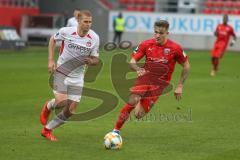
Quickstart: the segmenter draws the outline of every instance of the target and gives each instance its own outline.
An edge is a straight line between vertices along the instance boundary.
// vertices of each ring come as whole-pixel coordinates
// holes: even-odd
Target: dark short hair
[[[164,20],[158,20],[160,21],[156,21],[154,24],[154,27],[163,27],[167,29],[168,30],[169,29],[169,25],[168,21]]]

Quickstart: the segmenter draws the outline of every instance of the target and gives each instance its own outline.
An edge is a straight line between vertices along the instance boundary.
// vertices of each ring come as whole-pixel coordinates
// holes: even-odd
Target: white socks
[[[47,107],[49,111],[50,110],[53,110],[55,106],[54,107],[55,99],[51,99],[48,103]]]
[[[63,111],[62,111],[56,116],[54,117],[56,118],[52,118],[54,119],[50,121],[45,127],[46,128],[50,130],[54,129],[65,123],[65,122],[68,118],[65,117]]]

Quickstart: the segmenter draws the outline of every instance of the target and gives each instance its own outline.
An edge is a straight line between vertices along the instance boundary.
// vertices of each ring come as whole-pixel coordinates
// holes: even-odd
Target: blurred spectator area
[[[155,1],[156,0],[99,0],[103,5],[109,9],[117,10],[122,9],[120,10],[133,11],[139,11],[152,12],[154,11]]]
[[[38,8],[38,0],[0,0],[0,4],[1,8],[3,6],[7,7],[5,6],[10,7],[34,7]]]
[[[196,14],[194,13],[213,14],[227,14],[240,15],[240,0],[100,0],[100,1],[106,8],[114,10],[136,11],[143,12],[163,12],[167,13],[171,12],[184,13],[189,13]]]
[[[143,11],[152,12],[154,11],[155,1],[156,0],[118,0],[118,2],[120,6],[121,9],[124,9],[128,11]]]
[[[39,13],[38,0],[0,0],[0,17],[1,15],[0,22],[0,26],[10,26],[16,28],[16,29],[19,34],[21,22],[23,14],[24,15],[38,15]]]
[[[203,7],[204,6],[202,13],[207,14],[227,14],[240,15],[240,0],[205,0]]]
[[[57,32],[57,30],[63,26],[64,26],[64,16],[61,14],[40,14],[36,16],[23,16],[22,20],[21,29],[21,33],[22,39],[28,42],[28,44],[35,45],[44,45],[48,44],[48,40],[51,36],[52,35]]]
[[[200,13],[202,4],[203,5],[204,0],[100,0],[100,1],[103,5],[109,9],[118,10],[132,11],[147,12],[171,12],[190,13]]]

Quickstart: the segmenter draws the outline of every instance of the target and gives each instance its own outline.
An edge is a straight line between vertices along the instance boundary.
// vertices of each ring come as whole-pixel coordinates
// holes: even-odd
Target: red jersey
[[[217,36],[216,43],[220,43],[226,45],[227,45],[231,36],[235,36],[234,30],[233,29],[230,25],[226,24],[227,25],[223,24],[219,24],[216,29],[216,31],[215,31]]]
[[[214,45],[212,52],[212,57],[222,57],[227,47],[229,40],[231,36],[235,36],[235,34],[233,28],[229,25],[219,24],[216,29],[215,33],[216,33],[217,38]]]
[[[155,39],[150,39],[141,43],[136,49],[133,53],[132,56],[136,61],[138,61],[145,56],[145,63],[144,67],[147,71],[148,70],[152,68],[147,68],[152,65],[147,65],[153,63],[158,64],[164,66],[167,68],[166,73],[164,73],[161,79],[167,81],[168,83],[171,79],[172,73],[173,73],[176,62],[180,63],[178,64],[183,64],[187,59],[187,57],[184,52],[181,46],[178,44],[170,40],[166,40],[168,41],[163,45],[158,44]],[[159,70],[156,72],[164,72],[160,70]]]

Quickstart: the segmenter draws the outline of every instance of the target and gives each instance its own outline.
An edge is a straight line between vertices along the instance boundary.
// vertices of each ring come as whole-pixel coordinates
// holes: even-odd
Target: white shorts
[[[83,76],[79,77],[68,77],[58,72],[55,72],[53,76],[53,93],[55,94],[57,93],[66,94],[68,99],[69,99],[76,102],[80,102],[81,97],[82,93],[83,85],[84,85],[84,81]]]

